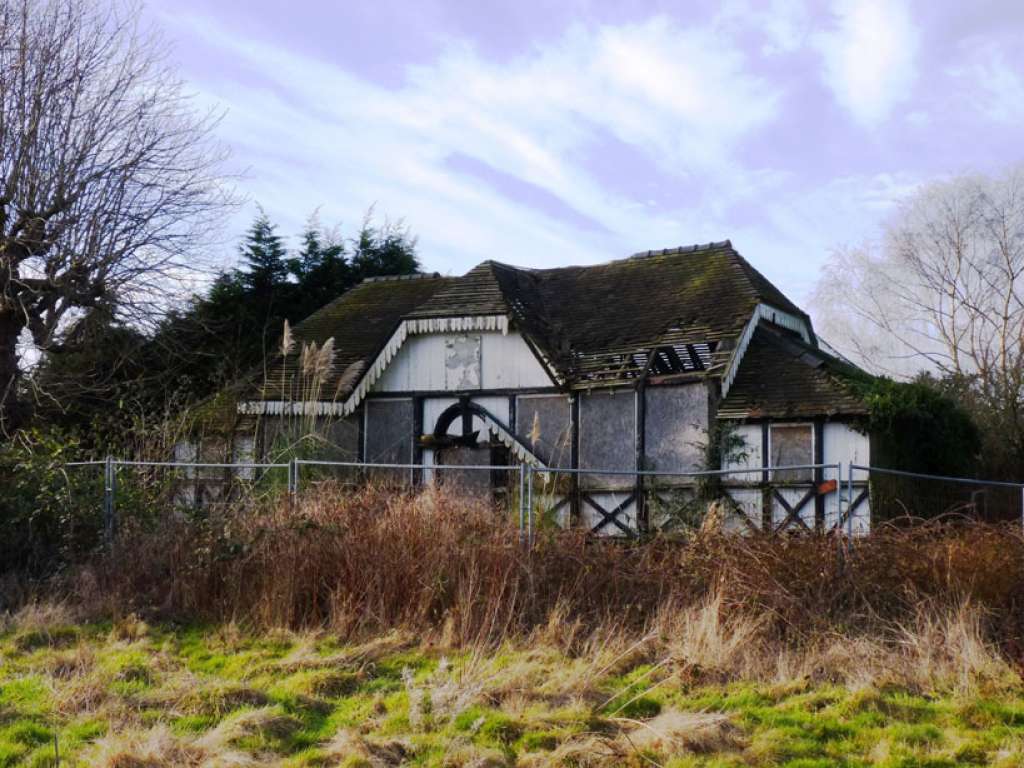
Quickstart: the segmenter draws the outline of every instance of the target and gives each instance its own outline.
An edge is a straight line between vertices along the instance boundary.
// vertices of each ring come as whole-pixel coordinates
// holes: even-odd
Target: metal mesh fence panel
[[[148,524],[169,513],[214,515],[233,504],[255,502],[288,492],[290,485],[290,469],[288,464],[196,463],[170,462],[112,461],[112,512],[119,523],[130,521],[135,524]]]
[[[487,454],[461,451],[459,463],[377,463],[295,459],[286,464],[253,464],[119,461],[77,462],[66,466],[69,516],[84,534],[94,528],[109,537],[120,520],[144,524],[170,512],[210,515],[233,504],[250,503],[280,495],[312,494],[320,486],[355,488],[371,485],[406,492],[429,487],[490,503],[517,522],[528,540],[541,528],[581,528],[595,535],[631,537],[656,533],[672,534],[712,527],[721,531],[778,535],[836,533],[849,537],[862,536],[881,523],[906,523],[944,517],[958,517],[989,522],[1024,521],[1024,484],[925,475],[857,465],[819,464],[681,472],[554,468],[478,463]],[[605,484],[595,482],[595,477],[608,478]]]
[[[860,516],[869,515],[873,524],[890,523],[911,524],[915,521],[957,517],[991,523],[1021,521],[1024,517],[1024,485],[1015,483],[927,475],[880,468],[868,468],[853,466],[852,472],[861,479],[854,497],[854,503],[861,499],[854,511]]]

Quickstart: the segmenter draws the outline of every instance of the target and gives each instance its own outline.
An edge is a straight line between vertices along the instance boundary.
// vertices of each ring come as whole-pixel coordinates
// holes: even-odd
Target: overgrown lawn
[[[297,766],[590,766],[897,766],[1024,765],[1024,689],[1011,673],[971,680],[968,685],[924,686],[876,679],[862,684],[829,681],[797,672],[776,679],[714,681],[714,672],[679,654],[660,654],[665,640],[591,643],[566,650],[554,640],[484,648],[442,649],[396,633],[358,644],[340,642],[327,633],[246,632],[235,626],[150,626],[131,618],[114,623],[74,624],[57,608],[35,608],[36,614],[9,622],[0,639],[0,766],[51,766],[58,748],[62,766],[292,765]]]

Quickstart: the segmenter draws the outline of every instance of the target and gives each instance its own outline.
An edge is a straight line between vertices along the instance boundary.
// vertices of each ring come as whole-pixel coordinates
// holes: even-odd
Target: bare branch
[[[195,258],[232,199],[221,170],[225,152],[212,137],[219,115],[196,113],[178,78],[165,65],[161,39],[139,31],[137,6],[95,4],[84,0],[7,0],[0,4],[0,427],[10,420],[18,373],[17,338],[27,328],[39,347],[55,349],[69,317],[102,301],[127,317],[149,312],[177,272],[195,266]]]

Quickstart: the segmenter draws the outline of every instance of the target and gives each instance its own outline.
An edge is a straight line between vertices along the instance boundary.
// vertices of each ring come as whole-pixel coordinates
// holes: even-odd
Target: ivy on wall
[[[958,402],[924,381],[899,382],[883,377],[864,376],[849,381],[851,388],[864,400],[869,412],[866,428],[873,438],[871,463],[876,466],[933,474],[972,476],[977,470],[982,443],[980,432],[968,413]]]

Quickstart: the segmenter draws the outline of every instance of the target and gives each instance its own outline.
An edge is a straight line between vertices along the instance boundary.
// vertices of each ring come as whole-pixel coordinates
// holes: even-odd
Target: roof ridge
[[[626,258],[635,259],[671,255],[677,255],[708,250],[732,249],[732,244],[730,239],[719,241],[712,241],[702,244],[696,244],[638,252]]]
[[[411,274],[389,275],[372,276],[363,278],[358,284],[380,282],[389,282],[419,279],[434,279],[442,277],[441,273],[436,272],[424,273],[420,272]]]
[[[534,273],[538,271],[536,268],[521,266],[491,259],[487,259],[477,264],[468,271],[462,278],[474,271],[485,267],[489,269],[493,274],[496,268],[517,272],[528,273]]]

